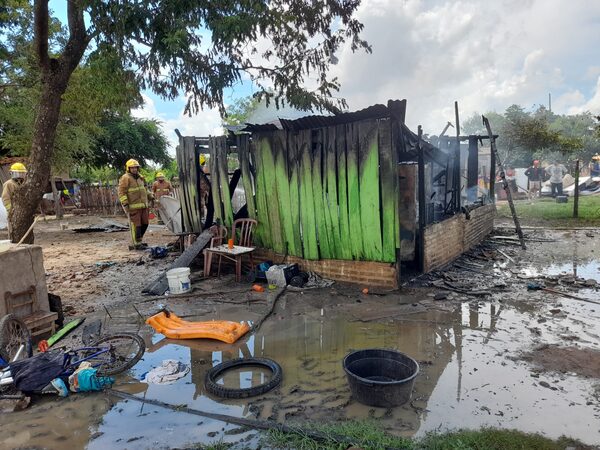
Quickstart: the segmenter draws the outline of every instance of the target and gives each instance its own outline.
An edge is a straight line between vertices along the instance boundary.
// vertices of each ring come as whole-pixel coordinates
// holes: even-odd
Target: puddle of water
[[[578,335],[581,344],[597,349],[600,342],[600,310],[589,304],[554,299],[547,304],[483,302],[462,303],[452,312],[429,311],[382,323],[350,321],[342,316],[341,309],[325,307],[322,313],[306,313],[297,295],[282,298],[279,312],[264,323],[259,333],[233,345],[204,341],[172,341],[155,334],[144,358],[115,388],[140,396],[210,412],[285,422],[308,419],[314,421],[375,418],[391,432],[409,436],[433,430],[493,426],[539,432],[555,438],[565,434],[591,444],[600,442],[598,401],[588,404],[594,383],[569,374],[540,374],[539,378],[532,377],[530,365],[511,359],[538,343],[562,343],[561,334]],[[71,448],[83,448],[93,434],[87,449],[124,448],[132,449],[184,447],[196,442],[238,442],[241,438],[256,443],[256,431],[238,433],[235,426],[129,401],[119,401],[107,411],[98,406],[107,397],[100,395],[72,397],[77,409],[62,415],[62,421],[76,424],[67,428],[79,434],[72,438],[59,430],[55,435]],[[417,376],[412,403],[388,410],[364,406],[352,400],[341,364],[343,357],[352,350],[375,347],[393,348],[405,352],[421,363],[421,374]],[[223,361],[248,356],[268,357],[276,360],[283,368],[284,378],[280,388],[257,398],[234,400],[215,399],[204,391],[204,377],[209,368]],[[175,359],[191,366],[191,372],[171,385],[148,385],[139,381],[147,372],[165,359]],[[259,371],[240,370],[226,375],[222,381],[228,386],[242,388],[257,384],[269,375]],[[6,436],[17,441],[24,426],[15,423],[0,417],[0,424]],[[550,318],[547,311],[560,301],[567,314]],[[27,445],[48,445],[44,439],[28,435]],[[52,429],[52,421],[38,419],[39,430]],[[53,399],[46,404],[63,408],[69,404]],[[35,414],[47,405],[43,403],[29,412]],[[546,381],[554,390],[541,386],[539,381]],[[549,320],[539,324],[540,315],[548,316]]]

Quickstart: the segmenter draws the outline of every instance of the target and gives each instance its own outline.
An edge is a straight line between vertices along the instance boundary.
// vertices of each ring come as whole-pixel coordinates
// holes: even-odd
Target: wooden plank
[[[254,186],[252,174],[250,167],[249,140],[248,134],[244,134],[237,136],[238,157],[240,164],[240,168],[242,172],[242,183],[244,187],[247,207],[249,217],[256,220],[257,217],[256,212],[256,205],[254,191]]]
[[[270,226],[268,230],[271,239],[272,249],[279,253],[283,253],[285,250],[284,240],[282,236],[282,228],[279,210],[277,184],[275,176],[275,162],[271,143],[269,138],[265,136],[261,136],[257,144],[257,149],[260,156],[260,161],[259,163],[262,168],[263,185],[265,196]]]
[[[265,248],[272,248],[272,242],[270,232],[271,229],[269,219],[266,193],[264,177],[264,168],[262,164],[261,152],[258,146],[258,142],[260,138],[258,135],[254,135],[253,140],[250,144],[250,154],[253,159],[253,165],[255,169],[255,175],[256,211],[258,224],[255,235],[255,239],[257,244]]]
[[[378,121],[379,172],[380,181],[381,201],[382,235],[382,261],[387,262],[396,262],[397,237],[398,237],[396,218],[398,209],[397,200],[398,199],[396,185],[397,178],[396,173],[396,165],[393,156],[392,140],[390,119],[382,119]]]
[[[366,260],[375,261],[382,261],[381,223],[380,212],[379,163],[377,122],[373,120],[365,120],[358,123],[359,133],[359,177],[360,211],[364,256]]]
[[[231,201],[231,195],[229,187],[228,165],[227,154],[228,147],[227,143],[227,139],[224,135],[217,138],[217,149],[218,157],[217,162],[219,174],[219,179],[220,195],[223,208],[223,223],[226,227],[231,228],[233,221],[233,211]]]
[[[346,129],[344,125],[338,125],[335,130],[336,134],[335,156],[337,161],[337,174],[338,216],[339,230],[340,238],[339,243],[340,259],[352,260],[352,238],[349,228],[348,200],[347,177],[346,146]]]
[[[223,220],[224,214],[221,201],[221,194],[219,186],[218,156],[218,144],[215,137],[211,137],[209,140],[209,151],[210,157],[208,162],[209,166],[211,189],[211,193],[213,200],[214,212],[213,217],[213,221],[223,224]]]
[[[302,239],[304,259],[315,260],[319,259],[319,250],[317,241],[315,211],[313,197],[314,199],[312,177],[312,165],[311,134],[310,130],[304,130],[299,132],[298,137],[298,145],[297,150],[300,164],[299,181],[300,209],[300,221],[302,229]]]
[[[293,239],[295,251],[294,256],[303,257],[303,250],[301,237],[300,214],[299,171],[300,173],[300,165],[298,157],[298,140],[296,135],[287,132],[287,153],[286,151],[289,186],[289,194],[290,198],[289,207],[292,223],[292,227]]]
[[[324,198],[326,205],[325,211],[328,219],[328,235],[330,242],[330,248],[332,252],[332,258],[337,259],[343,259],[343,254],[341,242],[339,217],[338,200],[336,150],[336,129],[334,126],[326,128],[327,136],[324,159],[325,161],[325,169],[324,173],[326,185],[326,195]]]
[[[322,171],[322,157],[323,153],[322,136],[321,129],[311,134],[317,140],[312,142],[312,178],[314,210],[320,259],[332,259],[332,253],[330,250],[330,244],[327,232],[327,228],[325,216],[325,207],[323,199],[324,193]]]
[[[281,234],[284,250],[284,254],[297,255],[297,250],[295,244],[291,210],[290,209],[290,181],[288,176],[287,157],[287,136],[285,131],[279,130],[271,134],[271,148],[273,157],[274,167],[273,173],[275,180],[277,198],[276,203],[279,208],[279,215],[281,227]]]
[[[348,200],[349,227],[351,239],[352,258],[356,260],[360,260],[364,258],[363,245],[363,241],[361,221],[360,195],[359,188],[358,149],[358,124],[346,124],[346,132],[347,140],[346,144],[347,158],[347,178]]]

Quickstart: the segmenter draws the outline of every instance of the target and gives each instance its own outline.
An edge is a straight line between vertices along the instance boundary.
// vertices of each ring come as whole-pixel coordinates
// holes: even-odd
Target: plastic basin
[[[419,365],[414,359],[399,351],[383,349],[365,349],[349,353],[343,360],[343,367],[345,371],[352,395],[360,403],[371,406],[382,407],[392,407],[404,404],[411,398],[414,381],[419,372]]]

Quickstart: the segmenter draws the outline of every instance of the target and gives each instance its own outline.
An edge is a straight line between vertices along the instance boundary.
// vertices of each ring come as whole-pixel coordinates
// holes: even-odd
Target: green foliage
[[[255,111],[260,102],[256,96],[250,96],[238,99],[233,104],[226,106],[226,115],[223,119],[223,125],[243,125],[251,114]]]
[[[600,224],[600,196],[594,195],[592,196],[580,196],[578,210],[578,219],[573,219],[573,199],[569,198],[569,203],[558,204],[552,198],[543,198],[534,202],[528,201],[519,201],[515,202],[517,214],[521,219],[539,221],[545,224],[562,225],[574,226],[578,224],[587,226]],[[498,217],[512,218],[509,208],[507,204],[497,204]]]
[[[73,73],[63,98],[61,112],[55,142],[52,163],[55,168],[63,170],[92,157],[97,136],[104,134],[100,122],[108,111],[116,113],[125,113],[141,104],[141,97],[132,72],[123,69],[118,55],[112,48],[98,48],[91,52]],[[29,154],[33,137],[35,116],[40,99],[41,81],[33,46],[31,8],[11,9],[11,13],[21,11],[19,18],[5,35],[4,50],[8,58],[0,68],[0,142],[0,146],[14,155],[25,156]],[[59,47],[65,39],[65,32],[55,20],[51,27],[51,47]]]
[[[100,124],[100,129],[92,147],[92,154],[83,157],[83,162],[95,167],[107,166],[122,170],[127,160],[131,158],[137,159],[142,166],[148,166],[151,162],[157,164],[170,165],[171,159],[167,152],[168,142],[157,121],[145,119],[136,119],[129,115],[107,114]]]
[[[563,437],[558,440],[552,440],[537,434],[526,433],[514,430],[484,428],[480,430],[464,430],[442,434],[429,434],[423,439],[417,442],[414,448],[426,450],[525,450],[563,450],[571,445],[580,449],[587,448],[577,441]]]
[[[542,106],[531,112],[525,111],[520,105],[510,105],[503,114],[491,112],[483,114],[489,119],[493,133],[499,135],[497,146],[503,163],[508,166],[525,167],[529,166],[534,158],[548,161],[555,159],[561,161],[578,158],[589,161],[594,154],[600,152],[600,133],[593,116],[588,112],[575,115],[556,115]],[[462,134],[479,134],[488,135],[481,123],[481,117],[480,113],[475,113],[463,122],[462,129]]]
[[[580,449],[587,449],[591,448],[575,440],[563,437],[557,440],[552,440],[537,434],[526,433],[514,430],[483,428],[479,430],[462,430],[444,433],[431,433],[421,439],[407,439],[390,435],[373,422],[365,422],[349,421],[330,425],[322,425],[309,428],[324,434],[327,438],[318,440],[312,439],[300,430],[296,433],[285,433],[277,431],[270,431],[267,436],[267,444],[275,448],[303,450],[323,449],[328,450],[342,450],[348,448],[348,440],[352,442],[354,447],[358,447],[366,450],[381,450],[390,448],[399,449],[424,450],[520,450],[524,449],[541,450],[563,450],[570,445]],[[340,442],[340,437],[344,438],[345,443]]]
[[[88,166],[78,166],[70,172],[70,175],[75,178],[86,184],[98,183],[115,185],[123,172],[107,166],[95,168]]]

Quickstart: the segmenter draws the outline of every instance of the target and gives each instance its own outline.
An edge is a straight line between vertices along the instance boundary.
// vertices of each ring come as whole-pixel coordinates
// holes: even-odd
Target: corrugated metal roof
[[[377,104],[359,111],[327,116],[323,115],[315,115],[303,117],[295,120],[279,119],[282,128],[280,128],[273,124],[247,124],[243,131],[255,132],[268,131],[273,131],[279,129],[294,131],[309,129],[315,129],[344,124],[369,119],[376,119],[390,117],[391,113],[387,106],[381,104]]]

